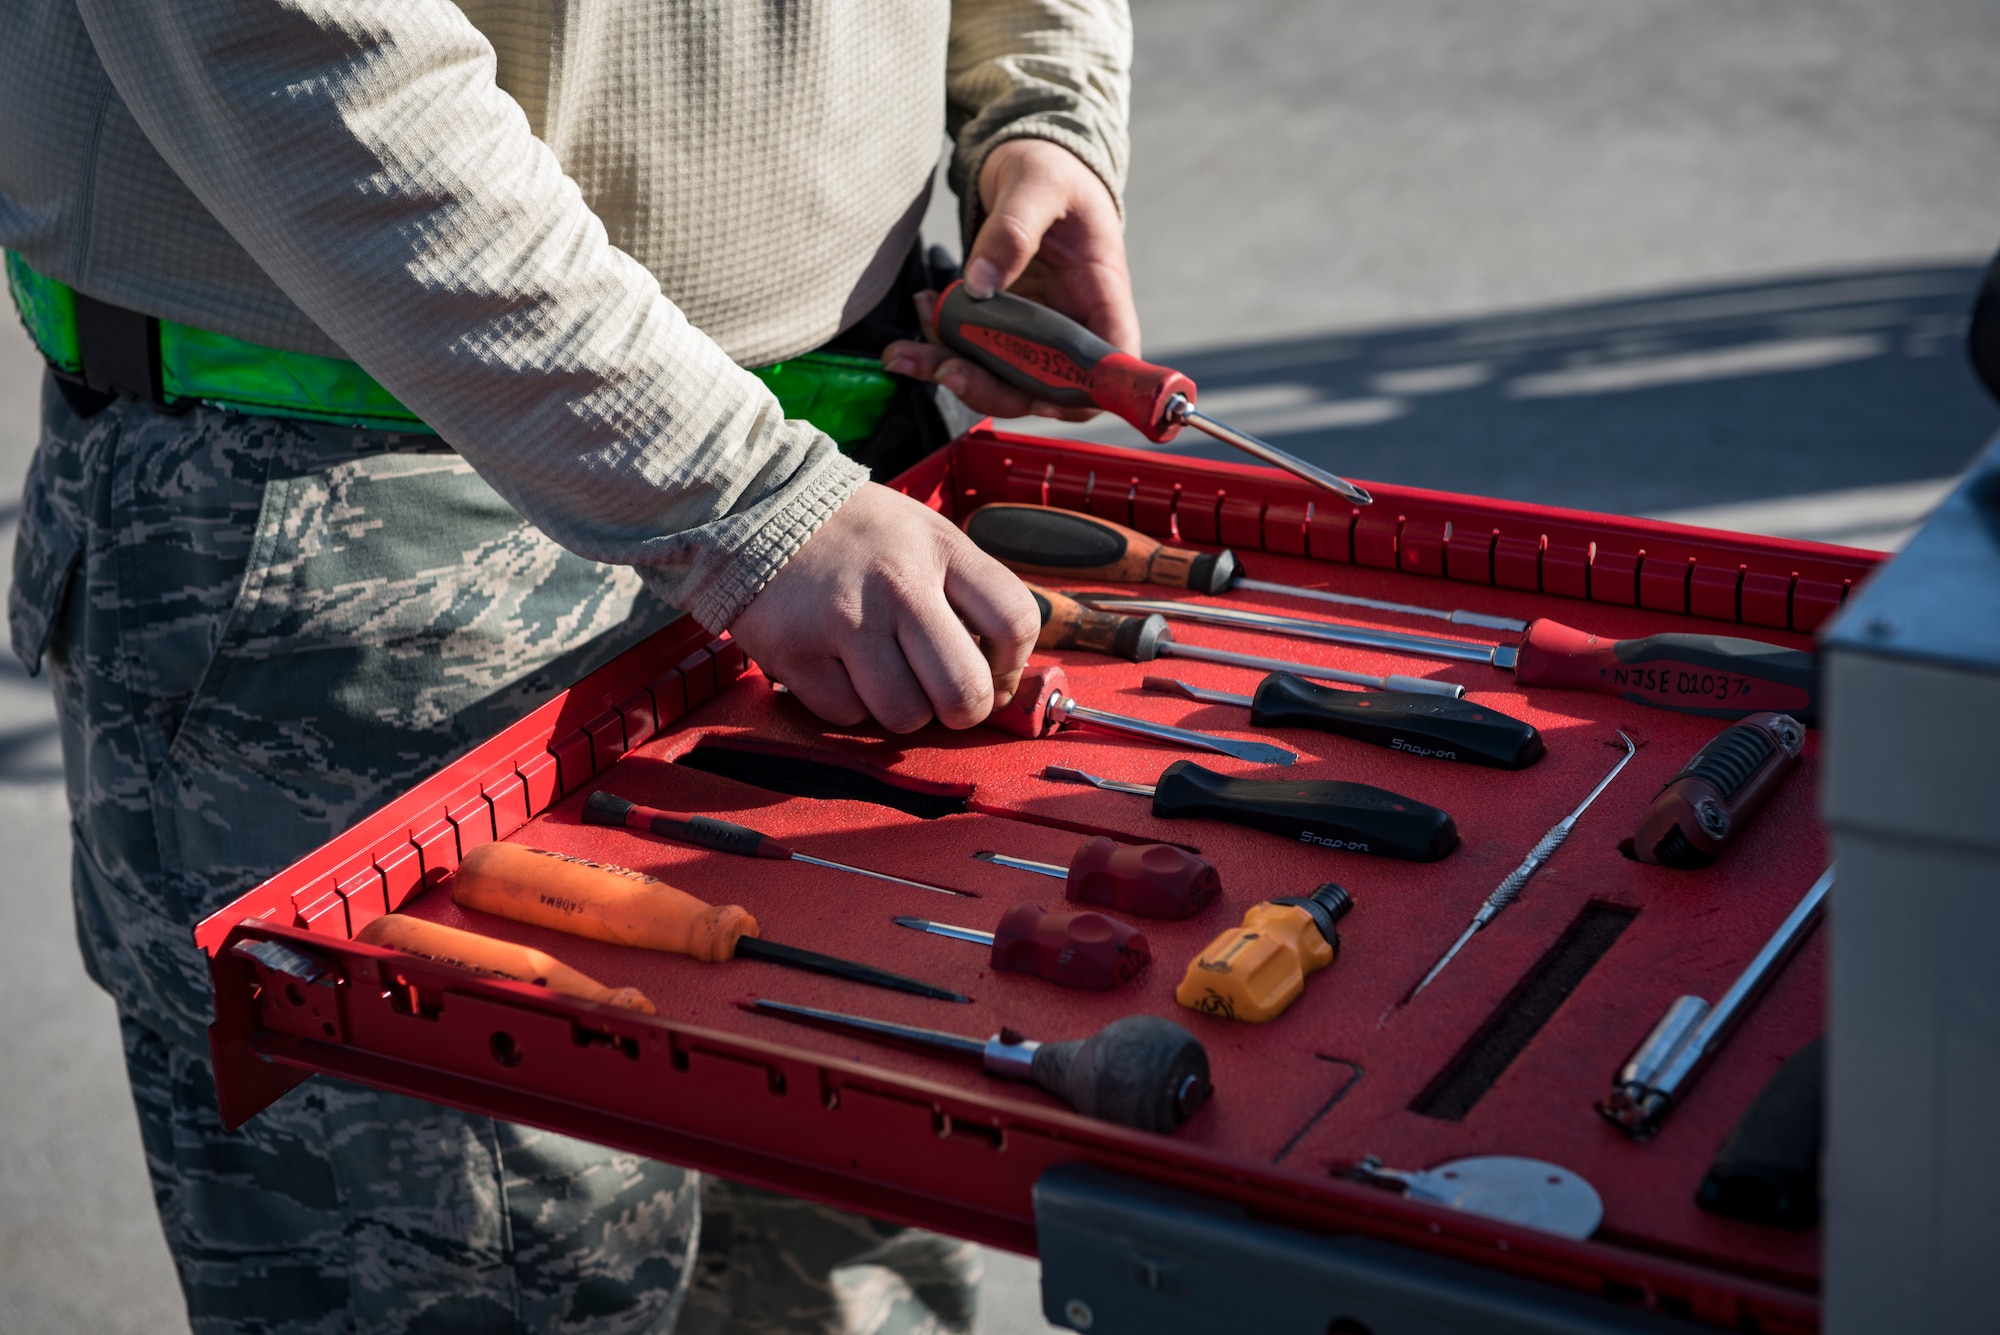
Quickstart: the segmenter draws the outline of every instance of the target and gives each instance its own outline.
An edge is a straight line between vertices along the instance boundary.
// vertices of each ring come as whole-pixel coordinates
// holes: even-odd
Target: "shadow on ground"
[[[1171,354],[1163,358],[1198,381],[1203,409],[1329,469],[1376,480],[1621,513],[1650,513],[1940,478],[1958,472],[2000,419],[1965,362],[1963,330],[1981,267],[1970,263],[1850,271],[1690,289],[1532,311]],[[1136,442],[1128,427],[1103,419],[1059,433],[1120,444]],[[1185,431],[1172,448],[1198,457],[1237,458],[1231,449]]]

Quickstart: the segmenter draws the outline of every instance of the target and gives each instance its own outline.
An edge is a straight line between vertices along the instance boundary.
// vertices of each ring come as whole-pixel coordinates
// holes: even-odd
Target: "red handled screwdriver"
[[[978,898],[976,894],[806,855],[746,826],[701,815],[644,807],[601,789],[587,799],[581,817],[586,824],[637,829],[678,842],[740,856],[796,861],[959,897]]]
[[[1178,371],[1148,363],[1121,351],[1054,309],[1008,292],[976,299],[960,280],[945,288],[933,312],[938,337],[950,347],[1039,399],[1065,406],[1104,408],[1127,421],[1152,441],[1165,443],[1188,425],[1364,507],[1373,501],[1367,490],[1197,411],[1195,382]]]
[[[1082,844],[1067,868],[983,850],[971,854],[976,859],[1026,872],[1065,880],[1068,901],[1103,906],[1151,919],[1183,920],[1196,915],[1216,899],[1221,889],[1217,868],[1199,856],[1172,844],[1129,845],[1098,835]]]
[[[1093,911],[1050,913],[1033,903],[1022,903],[1009,910],[993,933],[907,916],[892,919],[898,926],[990,947],[992,966],[996,971],[1029,974],[1074,990],[1111,991],[1136,976],[1151,960],[1145,936],[1131,926]]]

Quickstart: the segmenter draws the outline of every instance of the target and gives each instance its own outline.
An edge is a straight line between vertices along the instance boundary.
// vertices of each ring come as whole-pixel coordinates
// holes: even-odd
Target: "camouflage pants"
[[[206,1055],[207,982],[190,926],[664,622],[667,613],[629,572],[582,561],[531,530],[454,453],[434,440],[197,410],[169,417],[127,398],[80,418],[50,383],[43,396],[43,432],[24,494],[9,615],[15,650],[33,670],[46,654],[56,690],[74,840],[72,891],[85,967],[120,1005],[132,1087],[160,1211],[197,1332],[662,1332],[676,1327],[705,1198],[713,1223],[679,1328],[710,1332],[967,1330],[975,1281],[971,1248],[724,1183],[703,1186],[681,1169],[322,1078],[304,1085],[237,1133],[219,1127]]]

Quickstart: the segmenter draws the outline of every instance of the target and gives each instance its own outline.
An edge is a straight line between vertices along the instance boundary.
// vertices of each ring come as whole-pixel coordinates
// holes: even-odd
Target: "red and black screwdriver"
[[[703,815],[683,813],[642,806],[602,789],[592,794],[583,807],[582,818],[585,824],[632,828],[682,843],[739,856],[796,861],[944,894],[977,899],[975,892],[955,889],[807,855],[749,827]]]
[[[1187,375],[1128,355],[1055,310],[1009,292],[976,299],[961,280],[944,289],[933,312],[937,334],[947,345],[1011,383],[1045,401],[1069,407],[1098,407],[1119,415],[1155,443],[1171,440],[1183,426],[1190,426],[1361,506],[1373,502],[1367,490],[1197,411],[1195,384]]]
[[[898,926],[989,947],[991,967],[999,972],[1029,974],[1068,988],[1095,991],[1111,991],[1138,975],[1151,960],[1147,939],[1137,929],[1102,914],[1090,911],[1051,913],[1032,903],[1021,903],[1009,910],[992,933],[917,917],[897,916],[892,921]]]

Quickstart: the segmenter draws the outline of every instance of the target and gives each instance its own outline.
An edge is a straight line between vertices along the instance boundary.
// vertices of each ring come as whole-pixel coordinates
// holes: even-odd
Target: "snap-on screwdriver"
[[[770,858],[780,862],[799,862],[911,887],[966,899],[980,898],[973,892],[930,883],[811,856],[744,825],[681,811],[663,811],[657,807],[645,807],[600,788],[582,805],[584,825],[613,825],[657,835],[662,838],[744,858]]]
[[[1011,699],[984,721],[988,725],[1030,739],[1053,733],[1068,725],[1226,755],[1255,763],[1289,766],[1298,758],[1294,752],[1267,743],[1227,738],[1083,706],[1068,695],[1066,677],[1060,667],[1048,666],[1028,669]]]
[[[1071,902],[1094,904],[1153,919],[1183,920],[1198,914],[1219,896],[1221,886],[1217,868],[1199,856],[1169,843],[1128,845],[1103,836],[1093,836],[1080,847],[1067,868],[983,850],[971,854],[975,859],[1065,881],[1066,898]]]
[[[1155,1015],[1132,1015],[1114,1021],[1087,1039],[1044,1043],[1005,1028],[986,1040],[759,998],[745,1007],[758,1013],[981,1065],[989,1074],[1034,1084],[1084,1115],[1162,1134],[1174,1131],[1206,1104],[1213,1091],[1207,1054],[1195,1037],[1181,1026]]]
[[[1331,780],[1257,780],[1224,776],[1187,760],[1171,764],[1152,785],[1106,779],[1072,767],[1046,766],[1042,777],[1052,781],[1081,784],[1152,799],[1152,815],[1158,819],[1209,818],[1247,826],[1314,846],[1424,862],[1440,860],[1457,846],[1458,837],[1452,816],[1438,808],[1371,785]]]
[[[1204,702],[1248,707],[1254,727],[1307,727],[1413,755],[1515,770],[1534,764],[1545,752],[1545,744],[1534,726],[1472,702],[1399,692],[1373,694],[1318,687],[1289,673],[1274,673],[1261,680],[1254,697],[1197,687],[1170,677],[1147,676],[1142,683],[1146,690]]]
[[[1183,426],[1190,426],[1363,507],[1373,501],[1367,490],[1196,410],[1197,385],[1183,373],[1145,362],[1122,351],[1049,307],[1007,292],[975,299],[960,279],[942,292],[933,311],[936,333],[950,347],[1037,398],[1068,407],[1102,407],[1127,421],[1153,442],[1169,442]]]
[[[711,963],[737,958],[757,960],[938,1000],[969,1003],[967,996],[867,964],[762,939],[756,919],[739,905],[713,906],[661,880],[635,871],[510,843],[498,842],[478,846],[466,854],[451,880],[452,901],[461,907],[590,939],[672,953]]]
[[[1394,674],[1379,676],[1276,659],[1174,641],[1164,618],[1157,615],[1137,616],[1086,606],[1077,599],[1030,583],[1025,585],[1038,604],[1043,623],[1036,647],[1047,650],[1068,649],[1100,653],[1136,662],[1148,662],[1160,657],[1177,657],[1267,672],[1289,672],[1299,676],[1377,689],[1462,698],[1466,688],[1456,684]]]
[[[973,543],[1020,574],[1160,585],[1216,595],[1235,590],[1263,592],[1506,631],[1526,631],[1527,621],[1464,610],[1446,610],[1253,579],[1244,574],[1234,553],[1227,549],[1211,553],[1176,547],[1108,520],[1053,507],[1018,503],[992,503],[977,508],[962,526]]]
[[[1544,618],[1531,622],[1521,643],[1496,645],[1193,603],[1084,594],[1072,595],[1093,608],[1135,616],[1156,616],[1440,659],[1480,663],[1514,674],[1515,684],[1590,691],[1676,712],[1730,719],[1767,711],[1786,712],[1810,725],[1815,719],[1818,689],[1815,654],[1737,637],[1673,633],[1615,642]]]
[[[1262,1022],[1278,1017],[1303,993],[1307,976],[1331,965],[1340,947],[1335,925],[1352,907],[1352,897],[1340,886],[1326,882],[1304,897],[1281,897],[1251,905],[1240,924],[1218,935],[1191,961],[1175,995],[1180,1005],[1220,1018]]]
[[[1112,991],[1139,974],[1151,960],[1146,937],[1133,927],[1094,911],[1051,913],[1032,903],[1014,905],[991,933],[911,916],[896,916],[891,920],[900,927],[989,947],[991,965],[996,971],[1029,974],[1068,988],[1093,991]]]
[[[1578,820],[1636,754],[1637,744],[1622,730],[1617,734],[1626,752],[1610,771],[1571,812],[1547,832],[1514,871],[1510,872],[1489,896],[1460,936],[1403,1000],[1407,1005],[1436,978],[1473,937],[1519,896],[1529,880],[1565,842]]]

